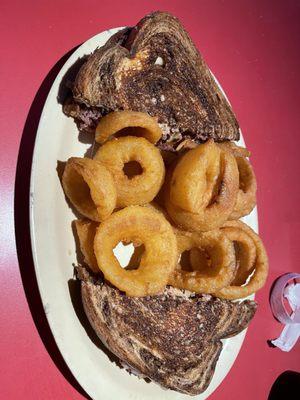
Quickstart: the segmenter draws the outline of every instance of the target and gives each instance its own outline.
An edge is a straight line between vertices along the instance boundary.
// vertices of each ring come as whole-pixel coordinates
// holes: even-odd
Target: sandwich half
[[[178,19],[166,12],[154,12],[144,17],[136,26],[123,29],[111,37],[106,44],[93,52],[81,67],[72,85],[72,95],[68,97],[64,105],[64,113],[74,118],[80,130],[94,132],[100,118],[111,111],[120,110],[129,110],[145,112],[158,119],[163,135],[158,145],[161,149],[175,151],[190,141],[199,143],[213,137],[214,141],[239,140],[239,126],[231,107],[216,83],[207,65]]]
[[[171,389],[190,395],[196,395],[206,390],[212,378],[218,358],[222,349],[222,339],[235,335],[245,329],[255,313],[257,304],[253,301],[233,302],[217,298],[210,295],[197,295],[190,292],[168,287],[160,295],[141,297],[129,297],[101,279],[91,276],[85,268],[78,268],[78,276],[81,281],[81,290],[82,300],[85,312],[94,330],[102,341],[121,361],[128,369],[136,372],[142,377],[147,377],[166,388]]]

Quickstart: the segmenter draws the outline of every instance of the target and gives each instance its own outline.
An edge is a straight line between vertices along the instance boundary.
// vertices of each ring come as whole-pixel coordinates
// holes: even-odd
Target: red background
[[[0,112],[1,130],[0,185],[1,249],[0,256],[1,264],[0,319],[1,327],[0,360],[1,399],[81,399],[85,396],[64,365],[48,330],[38,299],[34,278],[28,238],[27,201],[28,180],[32,147],[40,110],[51,83],[61,64],[54,69],[40,88],[43,80],[57,61],[70,50],[90,37],[108,28],[134,24],[147,12],[157,9],[168,10],[180,18],[230,98],[252,155],[252,162],[255,168],[259,185],[258,198],[260,233],[266,245],[270,260],[270,272],[267,284],[258,294],[259,309],[248,331],[244,345],[228,377],[210,398],[216,400],[241,398],[245,400],[267,398],[273,382],[285,370],[300,371],[300,342],[289,354],[267,346],[267,340],[278,336],[282,327],[271,315],[268,300],[270,287],[275,278],[287,271],[299,271],[300,253],[298,243],[300,225],[299,210],[300,199],[299,180],[299,128],[300,58],[299,54],[300,28],[300,5],[299,1],[176,1],[79,1],[75,0],[53,1],[19,1],[12,0],[1,3],[1,105]],[[19,146],[20,152],[16,207],[17,235],[19,246],[19,264],[16,251],[14,228],[14,185]]]

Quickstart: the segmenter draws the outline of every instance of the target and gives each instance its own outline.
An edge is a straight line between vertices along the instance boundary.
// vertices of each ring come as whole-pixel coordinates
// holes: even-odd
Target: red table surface
[[[299,178],[300,117],[299,106],[300,81],[299,77],[300,65],[300,3],[296,1],[141,1],[48,1],[19,1],[12,0],[1,3],[1,105],[0,112],[1,130],[0,185],[1,247],[1,264],[0,317],[1,326],[0,361],[1,399],[84,399],[86,395],[68,371],[49,332],[39,301],[34,279],[28,234],[27,201],[30,161],[35,133],[42,105],[53,80],[62,64],[58,64],[43,83],[45,77],[61,57],[88,38],[108,28],[134,24],[145,14],[155,9],[168,10],[180,18],[229,97],[244,133],[258,180],[258,202],[260,233],[268,251],[270,262],[270,274],[266,285],[257,295],[258,311],[248,330],[244,344],[228,376],[210,398],[214,400],[231,399],[266,399],[276,378],[286,370],[300,371],[300,342],[289,354],[268,346],[267,339],[278,337],[283,327],[272,317],[268,300],[271,283],[280,275],[289,271],[299,271],[300,252],[298,243],[300,227],[299,210],[300,199]],[[14,227],[14,185],[19,148],[21,153],[17,177],[16,228],[20,262],[17,258]]]

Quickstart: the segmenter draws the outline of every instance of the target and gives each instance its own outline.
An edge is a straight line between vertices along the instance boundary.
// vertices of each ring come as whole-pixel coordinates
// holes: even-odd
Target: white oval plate
[[[118,399],[145,400],[190,399],[190,397],[170,390],[164,390],[154,383],[148,383],[128,373],[111,362],[106,354],[97,347],[89,337],[80,322],[73,307],[67,282],[74,277],[72,264],[76,262],[75,243],[70,223],[76,218],[66,202],[56,169],[58,160],[65,161],[72,156],[82,156],[90,145],[79,142],[77,129],[72,119],[63,114],[61,105],[57,101],[58,89],[63,76],[79,57],[92,52],[95,48],[104,44],[110,36],[122,28],[115,28],[101,33],[88,40],[74,52],[65,64],[56,78],[50,91],[41,116],[35,144],[31,178],[30,200],[30,217],[32,246],[36,275],[43,304],[51,330],[62,355],[73,374],[87,393],[95,400],[113,400]],[[218,387],[230,369],[241,347],[246,331],[224,342],[224,348],[219,359],[213,379],[208,389],[196,399],[205,399]],[[253,229],[257,230],[257,216],[256,210],[245,220]]]

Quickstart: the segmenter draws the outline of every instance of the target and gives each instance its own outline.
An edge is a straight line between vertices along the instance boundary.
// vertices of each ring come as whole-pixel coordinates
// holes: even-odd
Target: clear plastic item
[[[271,341],[272,344],[282,350],[287,352],[291,350],[296,343],[300,335],[300,283],[296,282],[300,280],[300,274],[296,273],[289,273],[280,277],[275,283],[271,293],[270,302],[273,314],[285,326],[279,338]],[[288,302],[292,311],[290,314],[287,310],[284,303],[285,298]]]

